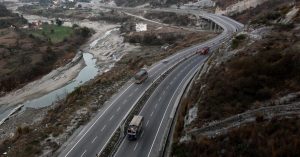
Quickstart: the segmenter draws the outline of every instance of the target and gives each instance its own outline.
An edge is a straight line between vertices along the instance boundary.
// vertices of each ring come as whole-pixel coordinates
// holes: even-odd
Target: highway
[[[207,58],[207,56],[194,55],[196,49],[206,46],[208,46],[214,49],[230,37],[234,32],[238,31],[242,28],[241,24],[226,17],[205,13],[200,13],[203,16],[212,20],[222,27],[224,30],[220,35],[206,42],[180,51],[176,54],[171,56],[164,60],[168,62],[160,61],[149,68],[149,78],[143,83],[138,85],[133,83],[133,80],[129,81],[119,92],[110,99],[110,102],[105,104],[97,114],[82,130],[77,136],[72,139],[59,155],[63,157],[92,157],[99,153],[101,153],[115,132],[125,119],[134,106],[143,95],[146,90],[151,87],[152,83],[156,80],[169,69],[180,63],[162,82],[152,94],[140,113],[141,115],[145,116],[145,123],[143,135],[138,141],[129,142],[125,139],[114,156],[135,156],[139,157],[144,156],[157,156],[160,148],[160,144],[172,110],[175,104],[176,99],[180,96],[180,92],[185,87],[187,82],[199,68]],[[195,14],[199,15],[199,12],[194,12]]]
[[[129,141],[125,138],[123,141],[115,156],[124,157],[128,157],[139,156],[146,157],[152,148],[152,156],[157,156],[158,152],[155,150],[159,150],[159,144],[163,138],[163,133],[165,128],[166,128],[169,116],[173,108],[173,105],[176,100],[178,93],[179,95],[180,90],[184,88],[184,83],[189,77],[191,75],[195,73],[200,65],[203,64],[205,56],[198,55],[189,59],[185,62],[181,64],[170,74],[160,83],[159,87],[155,90],[146,103],[142,109],[139,115],[142,115],[144,118],[144,122],[143,131],[140,137],[137,141]],[[159,143],[154,145],[153,143]]]
[[[201,56],[195,55],[188,60],[181,64],[177,67],[170,73],[153,93],[148,100],[139,115],[144,116],[145,122],[140,138],[136,141],[129,141],[125,138],[121,144],[119,148],[115,154],[115,157],[156,157],[161,155],[161,150],[167,129],[168,129],[170,120],[172,120],[172,110],[174,110],[177,98],[180,96],[180,92],[185,88],[184,82],[187,82],[195,73],[198,69],[204,62],[208,56]],[[227,33],[231,34],[232,33],[243,27],[240,24],[228,18],[224,18],[223,16],[219,16],[208,14],[205,17],[217,19],[220,23],[226,21],[223,24],[226,28],[223,34]],[[210,46],[213,50],[217,48],[219,44],[223,42],[223,38],[221,34],[220,36],[212,40],[215,44],[211,45],[211,42],[206,42],[204,45]]]

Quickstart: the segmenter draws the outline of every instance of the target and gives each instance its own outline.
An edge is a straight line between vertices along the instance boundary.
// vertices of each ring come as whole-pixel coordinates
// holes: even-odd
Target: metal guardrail
[[[290,112],[292,113],[295,111],[300,111],[300,104],[293,104],[289,105],[280,105],[276,106],[264,107],[257,109],[252,110],[239,114],[232,116],[221,121],[217,121],[214,123],[212,123],[208,126],[203,127],[198,129],[194,129],[186,133],[189,135],[202,133],[200,132],[207,132],[216,129],[225,127],[229,125],[230,124],[237,123],[241,124],[241,122],[248,120],[246,119],[254,118],[255,120],[257,114],[258,115],[268,115],[272,114],[274,115],[278,114],[282,114]]]
[[[191,57],[196,54],[195,52],[188,55],[188,56],[183,58],[179,58],[175,59],[173,65],[172,65],[169,67],[154,80],[146,89],[141,95],[134,103],[134,104],[130,110],[130,112],[126,115],[125,116],[122,120],[120,126],[112,133],[115,134],[117,130],[117,129],[123,127],[126,122],[132,113],[133,111],[134,113],[134,108],[138,107],[137,105],[139,101],[143,98],[150,88],[161,78],[167,73],[171,70],[172,70],[178,65],[187,59]],[[122,135],[116,143],[117,144],[121,144],[121,142],[124,138]],[[109,156],[113,156],[116,151],[117,150],[113,150],[113,152],[109,153]],[[100,154],[107,148],[105,148],[101,150],[99,154]],[[110,141],[113,136],[111,136],[108,141]],[[103,147],[107,147],[108,144],[107,144]],[[116,148],[117,148],[117,146],[113,146]]]

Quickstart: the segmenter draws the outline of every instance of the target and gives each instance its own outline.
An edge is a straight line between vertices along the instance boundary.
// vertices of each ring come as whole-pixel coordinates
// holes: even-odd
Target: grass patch
[[[31,29],[28,33],[43,40],[49,40],[53,43],[57,43],[61,42],[65,40],[74,34],[74,30],[70,27],[61,26],[53,25],[44,25],[43,24],[42,29],[32,30]]]
[[[235,49],[239,47],[239,45],[240,45],[245,42],[242,41],[245,41],[247,37],[245,34],[242,34],[237,36],[232,40],[231,47],[233,49]]]

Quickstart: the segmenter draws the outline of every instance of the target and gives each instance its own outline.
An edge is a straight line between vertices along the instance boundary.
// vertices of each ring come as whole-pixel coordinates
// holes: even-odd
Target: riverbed
[[[82,27],[88,27],[94,29],[96,33],[92,36],[88,42],[81,47],[73,61],[65,66],[54,70],[40,79],[32,82],[22,88],[9,93],[0,98],[0,125],[13,114],[20,111],[24,111],[28,108],[36,108],[36,109],[49,106],[59,100],[63,99],[69,93],[86,82],[107,71],[114,66],[114,65],[126,52],[126,50],[133,50],[135,47],[124,43],[122,37],[119,32],[119,26],[100,21],[98,22],[85,20],[81,21],[66,19],[64,19],[66,26],[71,26],[75,23]],[[44,21],[51,21],[51,19],[34,15],[30,15],[22,14],[30,22],[39,20]]]

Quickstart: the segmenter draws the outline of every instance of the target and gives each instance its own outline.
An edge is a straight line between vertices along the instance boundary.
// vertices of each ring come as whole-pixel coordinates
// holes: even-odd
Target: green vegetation
[[[2,4],[0,4],[0,29],[6,28],[11,26],[12,25],[18,27],[23,25],[27,23],[27,20],[23,18],[23,17],[16,13],[13,13],[9,10]]]
[[[231,47],[233,49],[235,49],[239,47],[239,44],[240,46],[243,42],[244,44],[244,42],[247,37],[245,34],[242,34],[237,36],[232,40]]]
[[[44,25],[43,24],[42,29],[37,29],[28,31],[27,33],[39,38],[43,40],[49,40],[53,43],[58,43],[63,41],[68,38],[74,34],[74,30],[70,27],[61,26],[55,25]]]
[[[191,141],[184,143],[178,143],[183,133],[192,127],[202,127],[206,123],[227,118],[227,117],[260,107],[266,101],[271,101],[280,97],[300,90],[300,39],[298,35],[300,31],[293,25],[297,23],[284,25],[273,23],[274,19],[277,19],[286,13],[290,8],[290,6],[280,5],[286,2],[274,0],[260,6],[256,9],[252,9],[237,16],[236,18],[246,23],[252,19],[259,19],[260,15],[264,15],[266,22],[259,22],[249,27],[255,27],[267,24],[274,26],[264,38],[248,46],[246,36],[242,35],[236,36],[231,45],[233,49],[238,48],[242,48],[241,45],[246,46],[235,55],[227,61],[219,66],[213,67],[200,80],[195,82],[187,98],[183,99],[178,114],[178,118],[174,133],[173,156],[179,157],[214,156],[272,156],[276,157],[285,156],[299,156],[299,142],[300,136],[299,131],[300,121],[299,117],[294,119],[286,119],[280,120],[274,119],[270,122],[266,122],[260,115],[256,116],[256,123],[233,130],[227,134],[210,139],[202,136],[192,136]],[[184,128],[184,119],[190,106],[196,105],[198,106],[198,117],[188,128]],[[272,12],[272,9],[265,9],[274,6],[279,8]],[[295,19],[299,19],[300,15],[299,13]],[[280,12],[280,16],[276,11]]]
[[[77,51],[76,50],[91,34],[91,29],[75,27],[73,28],[54,25],[50,25],[46,23],[43,24],[40,29],[32,24],[29,29],[18,29],[19,24],[24,23],[24,18],[20,17],[16,14],[14,14],[7,10],[4,6],[0,5],[0,58],[0,92],[1,94],[23,86],[27,83],[51,71],[55,67],[64,65],[72,59]],[[17,27],[14,29],[10,28],[11,24]]]
[[[198,100],[199,106],[199,119],[198,123],[201,125],[205,121],[209,121],[223,118],[235,114],[243,112],[252,107],[254,102],[268,100],[278,95],[300,90],[300,51],[298,45],[300,40],[288,32],[274,33],[268,38],[251,45],[251,47],[247,48],[243,54],[247,54],[249,55],[239,56],[233,58],[223,66],[216,68],[205,77],[204,80],[208,84],[204,89],[205,93],[203,94],[195,91],[191,97],[195,98]],[[293,42],[289,42],[285,39],[293,40]],[[258,52],[255,54],[249,54],[250,52]],[[201,97],[200,101],[197,99],[197,98]],[[199,84],[195,86],[202,86]]]
[[[67,136],[71,136],[74,130],[88,121],[91,115],[92,115],[116,92],[120,89],[122,85],[132,77],[136,71],[145,65],[149,66],[154,63],[165,58],[170,55],[185,47],[192,45],[192,43],[199,43],[200,41],[204,41],[216,35],[217,34],[198,34],[195,38],[191,33],[182,41],[186,42],[178,42],[174,48],[162,52],[160,47],[144,47],[143,51],[133,52],[129,52],[119,61],[115,65],[111,70],[97,77],[88,83],[76,89],[63,100],[53,108],[48,111],[46,116],[40,123],[33,126],[29,126],[29,132],[16,138],[10,139],[0,145],[0,154],[7,152],[9,156],[39,156],[44,148],[54,151],[60,147],[56,140],[48,140],[47,137],[50,136],[56,137],[60,135],[68,128]],[[78,111],[84,108],[88,110],[87,114],[82,114],[78,115]],[[70,127],[72,128],[70,132]]]
[[[251,157],[264,157],[268,156],[277,157],[293,157],[300,156],[300,119],[296,117],[288,119],[273,119],[269,121],[254,123],[250,125],[231,130],[227,135],[222,135],[216,138],[209,139],[207,138],[202,138],[194,140],[193,142],[177,144],[173,145],[173,156],[180,157],[206,157],[217,156],[230,157],[234,156]]]

